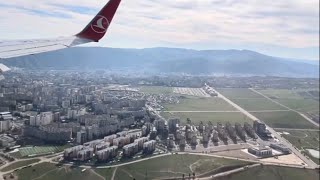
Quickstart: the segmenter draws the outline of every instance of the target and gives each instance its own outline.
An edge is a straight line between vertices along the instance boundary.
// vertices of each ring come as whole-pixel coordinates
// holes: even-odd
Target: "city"
[[[254,93],[255,89],[279,88],[277,81],[286,81],[286,78],[265,79],[268,83],[263,82],[263,78],[247,78],[247,84],[244,88],[242,83],[235,83],[234,79],[230,78],[219,83],[216,77],[173,77],[169,84],[176,84],[172,87],[164,85],[161,79],[152,77],[132,77],[110,75],[106,72],[97,72],[25,71],[18,70],[6,74],[6,78],[0,82],[0,129],[3,134],[0,136],[2,173],[3,178],[15,178],[16,172],[45,162],[49,162],[61,166],[78,166],[83,173],[88,169],[99,169],[123,166],[159,157],[174,155],[197,155],[243,161],[255,165],[260,164],[309,169],[318,169],[316,158],[294,146],[291,141],[281,134],[290,129],[273,128],[262,119],[258,119],[254,114],[267,112],[267,110],[247,111],[227,97],[230,89],[246,91],[247,95],[263,98],[259,93]],[[305,87],[304,79],[291,79],[292,84],[288,84],[285,88],[296,86],[307,89],[311,89],[319,85],[316,80],[308,79],[309,85]],[[315,127],[319,127],[319,116],[305,113],[309,122],[305,119],[311,132],[319,133]],[[194,171],[192,176],[199,178],[211,177],[209,173],[206,177]],[[289,112],[290,110],[277,110],[268,110],[268,112]],[[196,117],[204,113],[204,117]]]

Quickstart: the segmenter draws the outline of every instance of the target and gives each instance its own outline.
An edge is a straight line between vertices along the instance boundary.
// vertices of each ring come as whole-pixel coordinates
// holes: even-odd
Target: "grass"
[[[51,153],[55,153],[63,151],[67,146],[37,146],[33,147],[27,147],[21,148],[20,147],[19,152],[15,153],[15,156],[26,157],[33,156],[37,156]]]
[[[161,115],[166,118],[174,117],[178,117],[182,120],[180,121],[182,125],[185,125],[186,123],[187,118],[190,118],[193,124],[198,125],[201,121],[206,122],[210,121],[214,124],[216,124],[218,122],[224,123],[227,122],[234,124],[237,122],[241,123],[242,124],[245,122],[253,123],[252,122],[248,117],[239,112],[235,112],[229,113],[231,112],[225,113],[227,112],[219,113],[221,112],[207,113],[191,113],[187,112],[171,113],[166,113],[162,112]]]
[[[0,170],[3,172],[6,172],[12,170],[25,166],[29,165],[30,164],[35,163],[40,161],[40,159],[29,159],[31,160],[27,160],[16,162],[13,163],[8,166],[7,166]]]
[[[264,166],[260,167],[257,167],[241,172],[222,177],[216,179],[219,180],[258,180],[256,179],[263,180],[318,180],[319,178],[319,172],[316,170],[299,169],[293,168],[274,166]]]
[[[97,180],[101,179],[102,180],[102,178],[93,173],[90,169],[84,172],[81,172],[82,168],[78,168],[64,167],[60,168],[55,165],[56,164],[46,163],[42,163],[31,167],[27,168],[17,171],[16,174],[18,176],[18,180],[29,180],[33,179],[42,180],[54,180],[58,179],[79,180],[90,180],[92,179]]]
[[[234,108],[222,99],[220,98],[205,98],[189,97],[189,96],[184,99],[180,100],[180,103],[178,104],[165,104],[164,106],[166,111],[231,111],[235,110]]]
[[[307,112],[317,110],[319,110],[319,102],[315,100],[311,99],[277,99],[276,101],[292,109],[297,110],[303,112]]]
[[[319,109],[319,101],[318,101],[314,99],[306,98],[299,94],[299,92],[305,92],[310,91],[307,89],[303,90],[299,90],[279,89],[267,89],[265,90],[258,90],[258,91],[267,96],[284,105],[292,109],[301,111],[302,112],[307,112],[317,110]]]
[[[258,91],[267,96],[274,99],[283,99],[281,98],[286,99],[290,98],[297,99],[301,99],[301,98],[303,99],[296,91],[288,89],[264,89],[262,90],[258,90]]]
[[[283,134],[282,136],[285,138],[292,144],[299,149],[305,152],[305,154],[315,161],[315,163],[320,164],[319,159],[315,158],[309,154],[306,150],[307,149],[314,149],[319,151],[319,145],[320,147],[319,140],[319,131],[310,131],[292,130],[283,130],[286,132],[291,133],[287,135]]]
[[[137,179],[146,179],[146,175],[148,179],[152,179],[173,178],[182,177],[182,174],[185,174],[187,178],[189,173],[193,173],[194,172],[199,175],[200,174],[212,171],[216,169],[224,166],[235,165],[247,165],[249,162],[240,161],[218,158],[202,156],[194,155],[170,155],[172,156],[167,156],[153,159],[128,165],[124,166],[118,168],[116,175],[116,180],[130,180],[134,178]]]
[[[152,94],[175,94],[173,93],[173,89],[172,87],[156,86],[140,86],[139,88],[141,92]]]
[[[258,118],[263,121],[270,126],[274,128],[288,128],[307,129],[316,129],[316,127],[297,113],[296,112],[292,112],[288,111],[290,112],[265,112],[251,113],[254,115]]]
[[[107,180],[110,180],[112,177],[113,173],[115,169],[114,168],[110,168],[108,169],[95,169],[95,173],[96,172],[102,176]]]
[[[227,89],[217,89],[217,91],[221,93],[223,95],[229,98],[234,99],[240,98],[242,99],[259,98],[264,98],[264,97],[254,92],[249,89],[241,88],[229,88]]]
[[[45,162],[47,163],[41,163],[36,165],[32,167],[30,167],[17,171],[16,174],[18,176],[18,180],[29,180],[37,178],[41,176],[49,171],[58,169],[58,167],[53,164],[49,163]]]
[[[258,99],[231,99],[231,101],[232,101],[241,107],[248,111],[254,111],[271,110],[287,110],[287,109],[265,98],[260,98]]]
[[[84,172],[81,172],[82,168],[76,168],[65,167],[57,169],[50,171],[46,173],[40,178],[37,179],[40,180],[57,180],[57,179],[61,180],[65,179],[66,180],[104,180],[103,178],[97,175],[90,170],[89,169]]]

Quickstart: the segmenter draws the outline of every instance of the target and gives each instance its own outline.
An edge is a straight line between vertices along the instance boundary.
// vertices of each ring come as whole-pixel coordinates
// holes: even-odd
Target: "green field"
[[[13,163],[8,166],[6,166],[0,170],[3,172],[6,172],[12,170],[25,166],[29,165],[30,164],[35,163],[40,161],[40,159],[29,159],[31,160],[27,160],[16,162]]]
[[[236,109],[222,99],[220,98],[204,98],[192,97],[188,96],[184,99],[181,99],[179,103],[180,104],[164,104],[165,110],[166,111],[236,111]]]
[[[318,180],[319,178],[319,172],[316,170],[299,169],[293,168],[282,167],[274,166],[263,166],[261,167],[257,167],[241,172],[226,176],[218,178],[216,179],[219,180]]]
[[[241,88],[227,88],[225,89],[217,89],[217,91],[221,93],[223,95],[231,99],[236,99],[240,98],[241,99],[260,98],[264,98],[264,97],[254,92],[249,89]]]
[[[315,100],[311,99],[277,99],[274,101],[276,101],[292,109],[297,110],[301,112],[308,112],[310,111],[319,110],[319,102]]]
[[[20,170],[14,174],[18,176],[18,180],[29,180],[33,179],[42,180],[56,180],[60,179],[75,180],[103,180],[102,178],[98,176],[90,170],[84,171],[86,172],[81,172],[82,169],[80,168],[60,167],[60,168],[55,165],[56,164],[46,163],[43,163],[30,167]]]
[[[153,159],[128,165],[119,167],[116,173],[116,180],[132,180],[133,178],[138,179],[152,179],[175,178],[181,178],[184,173],[186,177],[191,173],[195,172],[196,176],[197,175],[213,171],[218,168],[226,166],[235,165],[239,165],[243,166],[248,164],[247,162],[218,158],[202,156],[192,155],[170,155],[172,156],[167,156]]]
[[[251,163],[243,161],[231,160],[227,159],[203,156],[195,155],[167,155],[169,156],[160,157],[119,167],[118,166],[115,176],[115,180],[120,180],[145,179],[155,179],[170,177],[182,177],[182,174],[188,175],[193,172],[199,175],[213,171],[223,167],[235,168],[234,166],[240,167],[251,164]],[[17,180],[30,180],[34,179],[41,180],[55,180],[59,179],[76,180],[110,180],[115,169],[116,168],[98,169],[94,169],[94,172],[88,168],[85,172],[81,172],[82,168],[65,166],[59,167],[57,165],[49,163],[42,163],[34,166],[25,168],[14,172],[14,175],[18,177]]]
[[[290,142],[296,147],[302,151],[303,151],[313,160],[317,163],[320,164],[319,159],[313,157],[304,149],[314,149],[319,151],[319,145],[320,147],[319,140],[319,131],[310,131],[292,130],[282,130],[291,134],[287,135],[285,134],[281,135],[288,140]],[[278,130],[276,131],[280,132],[282,131]]]
[[[303,89],[297,90],[292,90],[286,89],[288,90],[282,89],[265,89],[263,90],[257,90],[260,92],[278,102],[292,109],[297,110],[301,112],[306,112],[319,110],[319,100],[314,99],[309,97],[310,98],[305,97],[298,93],[309,91],[307,90],[309,89],[301,90]]]
[[[225,113],[227,112],[219,113],[221,112],[207,113],[191,113],[187,112],[171,113],[166,113],[162,112],[161,115],[166,118],[170,118],[179,117],[180,119],[180,123],[185,126],[187,118],[190,118],[193,124],[198,125],[201,121],[205,123],[206,122],[210,121],[214,124],[217,124],[217,122],[223,122],[221,123],[229,122],[233,124],[236,124],[234,123],[238,122],[242,124],[245,122],[253,123],[252,122],[252,120],[251,120],[240,112],[231,112]]]
[[[229,99],[241,107],[248,111],[258,111],[275,110],[287,110],[287,109],[265,98],[260,98],[256,99]]]
[[[95,169],[94,171],[99,174],[107,180],[110,180],[112,177],[113,173],[115,169],[116,168],[111,168],[107,169]]]
[[[64,149],[69,146],[36,146],[32,147],[27,147],[21,148],[20,147],[19,152],[14,153],[15,156],[24,157],[36,156],[43,155],[47,154],[60,152],[64,150]]]
[[[300,99],[302,98],[296,91],[288,89],[259,89],[256,91],[258,91],[267,96],[273,99],[290,99],[288,98],[295,99]]]
[[[235,88],[233,89],[218,89],[219,92],[241,107],[248,111],[252,111],[271,110],[285,110],[287,109],[271,101],[256,93],[249,89],[243,89]]]
[[[301,116],[298,113],[289,111],[290,112],[265,112],[251,113],[255,116],[266,123],[270,126],[274,128],[287,128],[306,129],[314,129],[318,128],[316,127],[308,121],[306,120]]]
[[[248,111],[271,111],[269,112],[252,112],[253,115],[262,120],[272,127],[277,128],[295,128],[306,129],[317,128],[297,113],[290,110],[254,92],[249,89],[220,89],[219,92],[223,94],[235,103],[243,108]],[[319,102],[315,100],[311,99],[307,99],[299,94],[300,92],[309,90],[270,89],[262,89],[258,90],[258,91],[276,101],[292,109],[294,109],[304,113],[308,112],[317,113],[319,106]],[[270,112],[273,110],[288,110],[288,112],[285,111],[281,112]]]
[[[172,87],[156,86],[141,86],[139,87],[138,87],[141,92],[152,94],[175,94],[173,93],[173,89]]]
[[[104,180],[103,178],[97,175],[91,170],[89,169],[84,172],[81,172],[82,168],[74,168],[64,167],[62,168],[56,169],[52,171],[50,171],[45,174],[40,178],[36,178],[39,180]]]

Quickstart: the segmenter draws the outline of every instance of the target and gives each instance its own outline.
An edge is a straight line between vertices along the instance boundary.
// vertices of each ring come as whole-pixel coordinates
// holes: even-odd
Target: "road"
[[[272,99],[258,91],[252,88],[248,88],[252,91],[258,94],[271,101],[274,103],[275,103],[289,110],[297,113],[305,119],[309,121],[311,123],[318,127],[319,127],[319,124],[314,121],[302,113],[289,107],[282,104]]]
[[[172,154],[161,154],[163,155],[153,156],[148,158],[138,159],[140,160],[131,161],[126,163],[116,164],[118,165],[103,166],[96,167],[96,168],[101,169],[116,167],[118,167],[127,165],[132,164],[139,162],[140,162],[152,159],[166,156],[170,155]]]
[[[161,112],[172,113],[238,113],[242,111],[163,111]],[[291,110],[261,110],[259,111],[247,111],[251,113],[267,112],[288,112]]]
[[[285,130],[283,131],[287,130],[291,131],[289,130],[303,131],[320,131],[320,129],[300,129],[294,128],[296,129],[290,128],[274,128],[272,129],[279,130]]]
[[[62,153],[59,153],[55,154],[55,156],[48,158],[47,157],[49,156],[39,157],[27,159],[21,159],[11,162],[7,164],[6,165],[6,166],[1,167],[1,169],[5,167],[10,165],[11,164],[22,161],[34,159],[41,159],[39,160],[41,161],[30,164],[28,164],[28,165],[17,168],[16,169],[20,169],[24,167],[26,167],[30,165],[34,166],[35,165],[45,162],[48,162],[53,163],[53,159],[57,158],[57,157],[61,156]],[[15,170],[14,168],[13,170],[11,170],[4,172],[0,171],[0,180],[4,180],[3,177],[3,175],[11,173]],[[52,156],[51,154],[50,156]]]
[[[227,157],[218,155],[201,153],[192,153],[184,152],[180,152],[177,154],[194,155],[221,158],[225,159],[238,160],[255,163],[267,165],[273,165],[286,167],[299,168],[305,168],[301,166],[292,165],[288,164],[284,164],[268,162],[261,162],[258,160],[243,159],[239,158],[231,157]],[[91,169],[96,168],[100,169],[117,168],[123,166],[140,162],[162,157],[171,155],[175,154],[171,154],[167,153],[169,154],[164,154],[151,157],[137,160],[125,163],[115,165],[94,167],[89,166],[85,165],[80,165],[79,167],[87,169]],[[56,163],[58,162],[52,161],[56,158],[60,157],[61,155],[62,154],[57,154],[56,156],[48,158],[44,157],[40,157],[41,160],[38,162],[29,164],[33,166],[44,162]],[[238,171],[243,168],[238,168],[240,169],[224,172],[225,173],[220,173],[220,176],[224,174],[225,175],[229,175],[227,174],[238,172]],[[11,171],[4,172],[0,172],[0,180],[3,180],[3,175],[11,173],[15,170],[11,170]],[[28,165],[18,168],[19,169],[29,166],[30,165]],[[70,166],[74,164],[72,164],[65,164],[63,165]],[[114,170],[113,177],[115,176],[115,172]],[[309,168],[311,167],[306,167]]]
[[[289,148],[290,148],[292,152],[296,155],[302,160],[310,167],[312,168],[316,168],[319,166],[311,160],[309,159],[305,156],[299,151],[288,141],[277,133],[274,129],[266,125],[268,130],[283,144]],[[260,120],[256,117],[230,100],[217,91],[211,87],[218,95],[218,97],[222,98],[223,99],[231,105],[240,111],[254,121],[258,121],[265,124],[267,124]]]
[[[256,167],[260,166],[260,164],[255,164],[248,166],[239,168],[224,172],[216,174],[212,176],[203,178],[197,178],[197,180],[210,180],[220,177],[229,175],[235,173],[243,171]]]

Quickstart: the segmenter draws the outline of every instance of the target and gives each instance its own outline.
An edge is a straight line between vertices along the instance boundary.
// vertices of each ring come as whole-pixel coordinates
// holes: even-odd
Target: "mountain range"
[[[302,60],[274,57],[248,50],[201,50],[201,51],[189,49],[167,48],[128,49],[95,47],[76,47],[52,52],[10,59],[6,60],[2,60],[2,63],[10,67],[15,67],[36,70],[109,70],[115,71],[119,70],[124,71],[136,71],[156,74],[159,73],[180,73],[200,75],[231,75],[254,76],[271,76],[294,77],[319,77],[319,61],[314,61]]]

